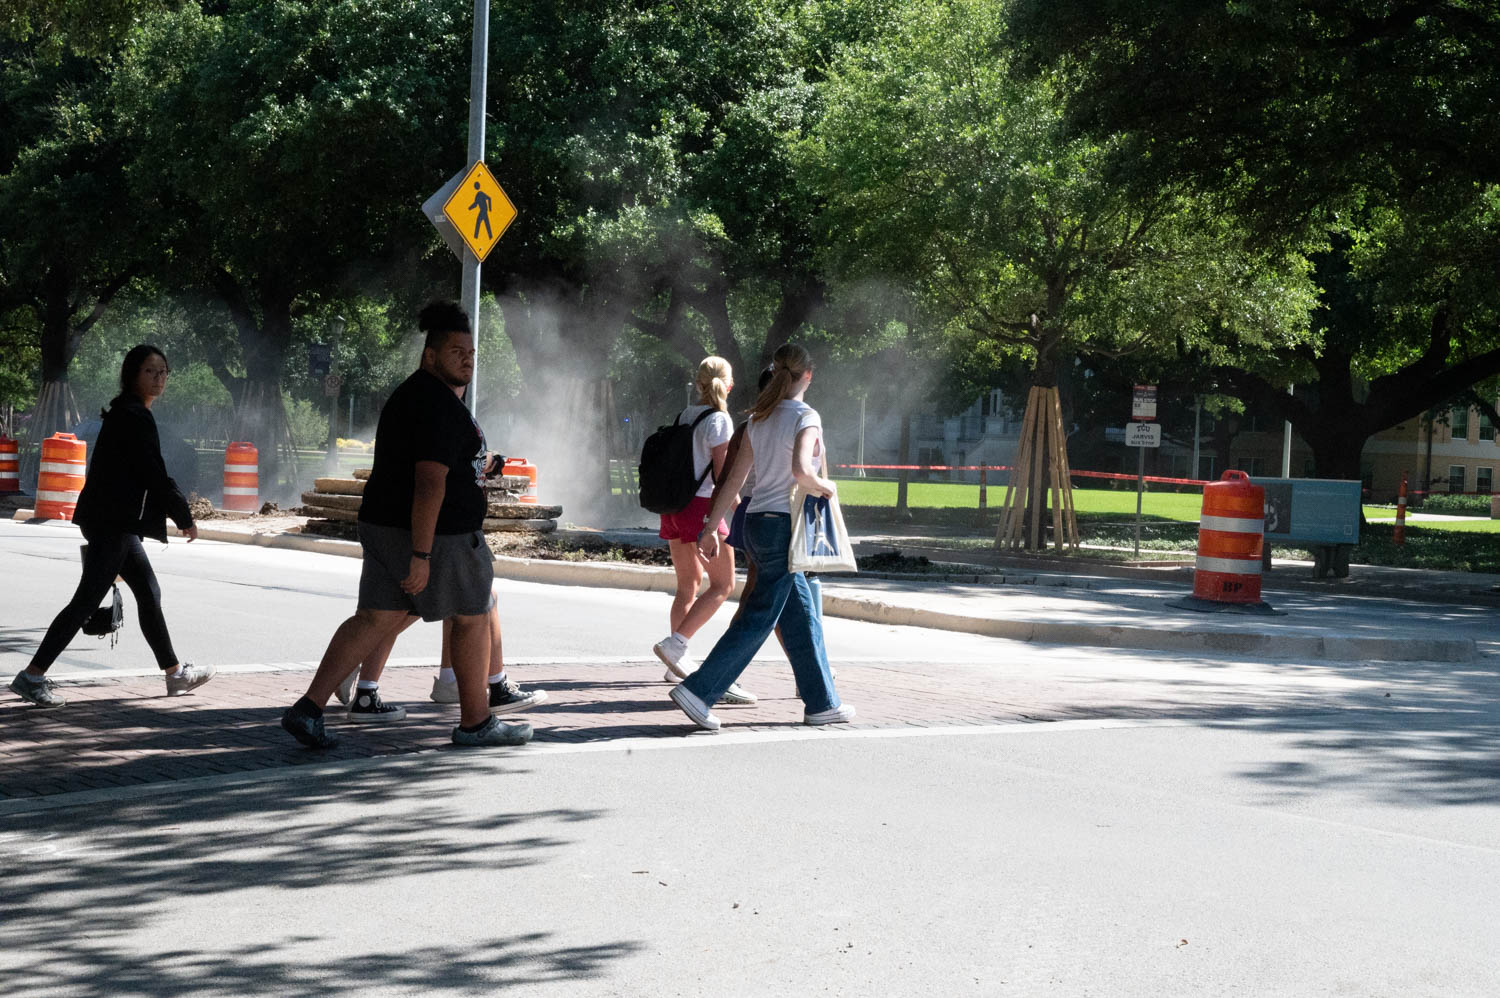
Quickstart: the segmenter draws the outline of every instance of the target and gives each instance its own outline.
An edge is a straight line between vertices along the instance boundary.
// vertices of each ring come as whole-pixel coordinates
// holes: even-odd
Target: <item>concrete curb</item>
[[[1035,643],[1094,646],[1127,649],[1350,661],[1470,662],[1480,657],[1473,639],[1357,638],[1188,628],[1177,630],[1139,626],[1091,624],[1057,621],[1024,621],[972,616],[890,604],[879,601],[831,594],[824,588],[824,615],[873,623],[925,627]]]
[[[1175,630],[1158,627],[996,619],[895,604],[873,599],[838,595],[824,589],[823,612],[828,616],[879,624],[921,627],[1045,644],[1082,645],[1125,649],[1350,661],[1470,662],[1480,657],[1476,643],[1470,638],[1379,638],[1270,633],[1194,628]],[[675,591],[675,572],[665,568],[595,562],[573,562],[497,556],[494,561],[496,577],[535,583],[669,593]],[[199,526],[200,539],[360,558],[362,552],[357,542],[300,534],[252,534]],[[731,598],[738,600],[744,584],[738,577]]]

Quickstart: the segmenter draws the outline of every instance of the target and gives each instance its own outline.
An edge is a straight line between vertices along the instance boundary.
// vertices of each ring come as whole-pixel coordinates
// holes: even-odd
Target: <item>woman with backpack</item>
[[[208,681],[215,674],[212,666],[200,667],[177,660],[162,613],[160,588],[141,542],[146,536],[166,543],[166,516],[170,516],[191,543],[198,535],[185,497],[166,471],[151,405],[163,394],[170,368],[163,353],[153,345],[138,345],[125,354],[120,377],[120,392],[105,412],[84,486],[78,498],[73,518],[87,543],[81,580],[69,604],[54,619],[27,668],[19,672],[9,686],[14,693],[41,708],[66,705],[45,673],[108,594],[117,576],[124,580],[137,600],[141,630],[163,672],[168,696],[181,695]]]
[[[812,379],[813,365],[805,348],[787,343],[774,354],[772,380],[757,398],[742,445],[710,510],[698,546],[704,558],[716,558],[721,547],[719,527],[737,500],[737,492],[753,466],[756,483],[745,520],[744,539],[758,570],[753,584],[746,583],[734,620],[699,668],[671,691],[672,700],[701,728],[715,732],[721,724],[709,709],[734,682],[778,623],[804,708],[804,723],[819,725],[848,722],[855,716],[854,707],[840,702],[833,683],[823,639],[821,617],[805,574],[787,570],[791,536],[790,493],[795,484],[817,495],[834,495],[837,487],[823,475],[821,417],[802,399]]]
[[[734,550],[723,544],[710,556],[701,556],[698,543],[717,480],[722,477],[727,447],[735,429],[728,413],[728,398],[734,383],[730,364],[721,357],[709,356],[699,364],[695,378],[696,401],[683,410],[676,423],[693,427],[693,473],[699,484],[691,501],[679,512],[661,514],[659,537],[667,540],[676,578],[676,590],[670,612],[671,633],[653,646],[654,653],[668,667],[663,681],[677,684],[697,666],[688,652],[688,642],[726,600],[734,585]],[[757,698],[732,683],[719,692],[726,703],[753,704]],[[710,587],[700,595],[698,586],[706,570]],[[727,535],[727,526],[715,528]]]

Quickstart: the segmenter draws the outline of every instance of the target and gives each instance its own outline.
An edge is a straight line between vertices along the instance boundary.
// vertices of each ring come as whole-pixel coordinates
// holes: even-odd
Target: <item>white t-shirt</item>
[[[766,512],[789,513],[790,492],[795,482],[792,470],[792,458],[795,439],[799,432],[808,427],[817,428],[820,444],[815,450],[813,470],[822,472],[821,419],[817,411],[803,402],[787,399],[780,402],[764,420],[751,419],[747,433],[754,457],[755,486],[747,514]]]
[[[733,434],[733,423],[728,414],[716,410],[695,427],[693,442],[694,476],[704,476],[696,496],[708,497],[712,495],[715,483],[712,474],[704,475],[705,470],[711,466],[713,447],[728,443]],[[702,413],[715,407],[701,404],[687,406],[679,417],[678,423],[690,425]]]
[[[755,471],[753,462],[748,470],[744,481],[739,491],[742,501],[750,498],[753,494],[755,479]]]

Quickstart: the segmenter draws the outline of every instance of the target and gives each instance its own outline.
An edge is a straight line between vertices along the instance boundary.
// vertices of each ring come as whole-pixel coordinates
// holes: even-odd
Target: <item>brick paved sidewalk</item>
[[[280,712],[305,690],[311,671],[222,674],[191,696],[167,698],[160,677],[62,681],[58,689],[70,701],[64,709],[40,710],[7,695],[0,699],[0,799],[32,798],[90,789],[130,786],[326,761],[452,749],[449,738],[458,707],[429,702],[432,667],[389,667],[382,681],[382,696],[407,707],[406,721],[380,725],[346,723],[337,702],[330,702],[330,729],[341,736],[340,747],[324,753],[303,749],[278,727]],[[842,698],[858,707],[855,729],[1007,723],[1068,718],[1223,716],[1228,713],[1305,705],[1309,691],[1288,688],[1269,698],[1262,687],[1251,699],[1233,679],[1194,684],[1162,683],[1139,677],[1066,676],[1046,670],[1020,678],[1012,667],[988,674],[984,667],[925,667],[897,663],[840,665],[838,683]],[[633,737],[678,738],[695,730],[668,698],[658,662],[609,665],[527,664],[516,673],[523,686],[546,689],[548,702],[522,716],[535,726],[537,742],[596,742]],[[789,666],[755,664],[743,681],[761,697],[758,707],[717,707],[725,731],[779,732],[802,721]]]

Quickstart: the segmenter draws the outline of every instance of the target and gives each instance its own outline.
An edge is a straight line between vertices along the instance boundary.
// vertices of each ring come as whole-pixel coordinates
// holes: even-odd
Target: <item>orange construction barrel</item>
[[[230,442],[226,450],[223,484],[223,508],[227,510],[253,512],[260,508],[258,493],[258,450],[251,442]]]
[[[1261,604],[1261,584],[1264,508],[1264,488],[1251,484],[1245,471],[1231,470],[1225,472],[1221,481],[1207,484],[1204,488],[1194,580],[1193,596],[1198,599],[1231,604]]]
[[[528,478],[529,484],[525,492],[520,498],[521,503],[535,504],[539,503],[538,494],[538,467],[523,458],[506,458],[501,474],[515,476],[524,475]]]
[[[18,442],[0,433],[0,493],[11,493],[20,491]]]
[[[37,518],[72,520],[79,494],[84,486],[86,470],[86,444],[71,433],[56,433],[42,442],[35,512]]]

